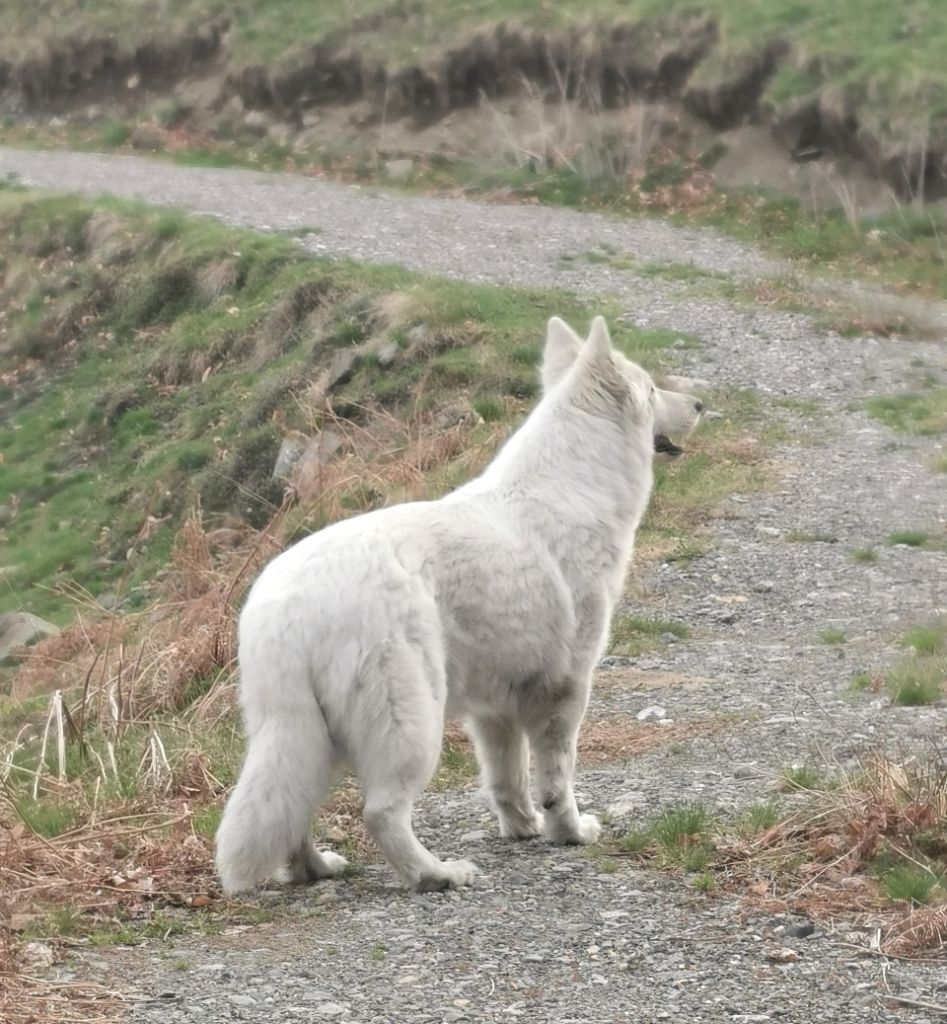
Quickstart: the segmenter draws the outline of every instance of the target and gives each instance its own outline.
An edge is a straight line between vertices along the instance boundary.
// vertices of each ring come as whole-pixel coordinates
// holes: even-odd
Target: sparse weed
[[[655,647],[666,634],[678,639],[686,639],[689,635],[689,628],[683,623],[618,614],[613,617],[611,628],[611,639],[609,650],[613,653],[631,656],[636,656]]]
[[[816,791],[824,788],[824,781],[820,772],[814,767],[807,765],[795,765],[784,769],[780,774],[781,788],[785,791]]]
[[[820,631],[819,638],[822,643],[832,646],[845,644],[848,638],[843,630],[833,627],[829,627]]]
[[[779,816],[779,808],[776,802],[772,800],[759,800],[747,806],[738,818],[738,828],[741,834],[748,836],[752,836],[770,829],[777,823]]]
[[[716,877],[710,872],[705,871],[695,875],[691,881],[692,886],[699,892],[706,894],[712,892],[716,887]]]
[[[704,805],[697,803],[685,803],[678,806],[667,808],[660,813],[651,826],[651,834],[661,847],[666,851],[687,845],[703,837],[712,821],[710,813]]]
[[[646,850],[651,846],[653,840],[650,830],[637,827],[629,830],[625,833],[617,840],[615,845],[617,849],[627,853],[640,853]]]
[[[916,654],[921,656],[934,655],[943,651],[947,642],[947,621],[939,623],[914,627],[906,632],[901,640],[902,645],[913,649]]]
[[[892,901],[904,901],[920,907],[930,902],[932,895],[938,884],[938,879],[929,869],[911,864],[902,864],[885,871],[880,879],[881,888],[887,898]]]
[[[877,551],[872,547],[864,547],[853,550],[851,555],[852,561],[858,564],[875,564],[878,560]]]
[[[878,688],[880,684],[880,678],[867,671],[863,671],[853,675],[849,683],[850,689],[854,692],[863,692],[867,690],[874,690]]]
[[[896,664],[886,671],[884,677],[885,687],[893,703],[906,706],[919,706],[935,703],[942,699],[947,681],[947,663],[942,658],[913,656]]]
[[[902,530],[889,533],[887,543],[892,546],[905,546],[918,548],[926,546],[930,540],[930,535],[927,531],[919,530]]]

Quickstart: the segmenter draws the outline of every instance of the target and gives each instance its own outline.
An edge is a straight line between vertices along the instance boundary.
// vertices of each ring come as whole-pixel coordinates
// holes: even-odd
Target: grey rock
[[[266,130],[266,135],[269,140],[280,146],[289,146],[293,141],[296,134],[295,129],[290,125],[280,122],[268,124]]]
[[[0,659],[7,657],[16,648],[27,645],[43,637],[59,634],[60,628],[28,612],[0,612]]]
[[[414,170],[414,160],[410,158],[403,158],[386,161],[384,166],[385,170],[385,175],[390,179],[396,181],[401,181],[410,177]]]
[[[316,474],[336,455],[345,444],[345,438],[337,432],[327,428],[321,431],[314,437],[308,439],[301,454],[296,461],[293,473],[302,478]]]
[[[288,436],[282,441],[271,476],[273,480],[281,482],[289,480],[295,466],[307,449],[310,440],[301,436]]]
[[[305,128],[297,133],[292,141],[293,149],[299,152],[305,152],[321,142],[324,134],[324,130],[314,125],[313,127]]]
[[[267,135],[269,128],[273,124],[273,120],[269,115],[262,111],[258,110],[249,110],[244,114],[242,123],[244,128],[250,132],[261,137]]]
[[[382,368],[389,368],[396,360],[400,351],[399,346],[394,342],[388,342],[380,348],[377,354],[377,361]]]
[[[133,148],[143,150],[158,150],[163,148],[165,143],[165,134],[160,126],[148,123],[142,123],[135,126],[129,137],[129,141]]]

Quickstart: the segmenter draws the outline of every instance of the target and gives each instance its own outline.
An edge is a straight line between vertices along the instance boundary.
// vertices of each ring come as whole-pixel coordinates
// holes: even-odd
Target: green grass
[[[852,561],[858,564],[875,564],[878,560],[877,552],[874,548],[869,546],[852,550],[851,556]]]
[[[697,802],[687,802],[665,808],[644,827],[634,827],[616,839],[612,849],[625,854],[648,856],[656,849],[664,864],[692,873],[704,873],[712,859],[714,850],[712,835],[714,819],[708,808]]]
[[[616,849],[626,853],[641,853],[648,849],[652,843],[652,836],[650,830],[636,827],[629,830],[618,838],[615,843]]]
[[[617,614],[612,618],[609,651],[613,654],[635,657],[660,645],[662,635],[669,634],[679,639],[686,639],[689,635],[689,629],[685,624],[672,621],[645,618],[621,614]]]
[[[816,791],[825,788],[825,781],[821,773],[814,767],[807,765],[790,766],[783,770],[780,777],[781,787],[784,791]]]
[[[832,646],[845,644],[848,641],[845,632],[837,628],[830,627],[820,631],[819,636],[820,641],[824,644]]]
[[[456,745],[449,740],[444,741],[440,761],[432,783],[433,788],[440,791],[465,786],[477,778],[479,770],[475,755],[470,750],[463,746]]]
[[[900,864],[883,873],[880,879],[880,886],[886,898],[893,902],[904,901],[921,907],[929,903],[935,890],[938,886],[938,879],[926,868],[910,864]]]
[[[704,835],[712,822],[712,817],[707,807],[699,803],[691,802],[664,809],[651,825],[651,834],[655,841],[666,851],[681,847]]]
[[[894,396],[876,396],[867,401],[866,406],[869,414],[891,428],[902,432],[929,436],[947,434],[947,387],[938,387],[924,392],[903,394]]]
[[[75,804],[64,804],[52,799],[33,800],[25,797],[16,802],[17,812],[25,824],[36,833],[46,838],[53,838],[67,832],[75,826],[80,816]]]
[[[877,677],[871,673],[866,671],[862,671],[853,675],[849,682],[849,688],[854,692],[862,692],[875,688]]]
[[[694,875],[691,883],[696,891],[706,894],[712,892],[716,887],[716,877],[710,872],[705,871]]]
[[[887,543],[891,546],[895,546],[900,545],[917,548],[926,547],[931,540],[931,536],[927,531],[911,529],[913,530],[904,530],[894,531],[889,534],[887,538]]]
[[[753,836],[768,830],[777,824],[780,816],[778,804],[773,800],[758,800],[747,807],[739,816],[737,826],[739,833],[745,836]]]
[[[947,661],[939,657],[912,656],[896,664],[886,671],[884,675],[885,687],[893,703],[905,706],[920,706],[936,703],[944,697],[947,680]]]
[[[902,645],[910,648],[918,655],[925,656],[938,654],[944,651],[947,640],[947,620],[936,623],[914,627],[907,631],[901,639]]]

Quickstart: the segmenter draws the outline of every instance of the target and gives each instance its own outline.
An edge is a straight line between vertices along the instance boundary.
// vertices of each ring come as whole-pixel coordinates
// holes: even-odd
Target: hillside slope
[[[334,106],[350,110],[353,128],[405,118],[421,126],[488,99],[522,91],[524,82],[558,104],[571,99],[590,109],[617,107],[641,100],[671,105],[664,131],[672,136],[689,117],[717,132],[754,120],[769,125],[780,148],[798,161],[829,154],[849,157],[904,195],[939,196],[947,189],[943,163],[947,141],[947,85],[940,60],[947,38],[947,10],[935,0],[910,0],[903,4],[852,0],[826,5],[778,0],[678,2],[599,0],[593,4],[531,4],[508,0],[481,0],[477,3],[362,0],[352,4],[242,3],[223,9],[205,0],[73,3],[68,0],[13,0],[4,10],[5,35],[0,42],[0,103],[14,120],[51,112],[71,117],[138,116],[199,127],[225,138],[264,134],[300,150],[326,148],[318,113]],[[694,134],[684,124],[680,144]]]

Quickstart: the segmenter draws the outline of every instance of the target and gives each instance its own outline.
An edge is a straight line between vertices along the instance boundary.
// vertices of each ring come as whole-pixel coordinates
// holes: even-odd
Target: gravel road
[[[861,406],[866,396],[923,387],[922,377],[947,381],[945,340],[842,338],[798,314],[698,297],[687,285],[569,258],[607,245],[645,260],[687,262],[746,281],[782,272],[777,262],[712,232],[554,209],[395,196],[313,180],[243,171],[189,169],[132,157],[0,151],[0,169],[30,183],[93,194],[105,191],[180,206],[261,230],[318,227],[303,243],[316,251],[488,282],[552,286],[619,298],[631,321],[695,334],[702,344],[678,352],[682,372],[709,379],[714,389],[752,388],[766,420],[780,423],[785,440],[775,445],[776,483],[765,492],[730,496],[711,520],[708,553],[699,559],[638,569],[629,612],[688,623],[691,636],[641,658],[602,667],[590,714],[595,720],[661,703],[676,724],[694,724],[695,735],[611,765],[588,764],[579,775],[580,800],[590,809],[610,809],[615,829],[670,802],[694,798],[730,811],[767,792],[778,771],[793,763],[845,765],[872,749],[924,750],[943,740],[947,707],[900,708],[875,695],[852,697],[847,686],[854,672],[894,661],[899,631],[947,610],[947,552],[886,545],[888,533],[913,527],[947,540],[947,486],[930,462],[944,451],[942,439],[898,436],[867,417]],[[133,993],[127,1016],[132,1022],[421,1022],[526,1020],[599,1024],[799,1022],[934,1021],[947,1001],[947,963],[917,965],[867,956],[849,941],[846,921],[795,936],[800,920],[751,910],[733,898],[700,895],[688,884],[621,860],[617,866],[539,842],[513,846],[500,840],[478,792],[472,788],[427,794],[417,810],[418,831],[438,854],[471,857],[484,871],[471,891],[421,896],[395,890],[385,867],[370,865],[361,877],[300,892],[263,895],[280,913],[266,925],[82,955],[75,969]],[[845,632],[847,643],[827,646],[818,635],[829,626]],[[876,546],[878,561],[856,565],[851,551]],[[890,990],[927,1008],[879,1001]],[[798,957],[775,963],[770,956],[785,947]]]

